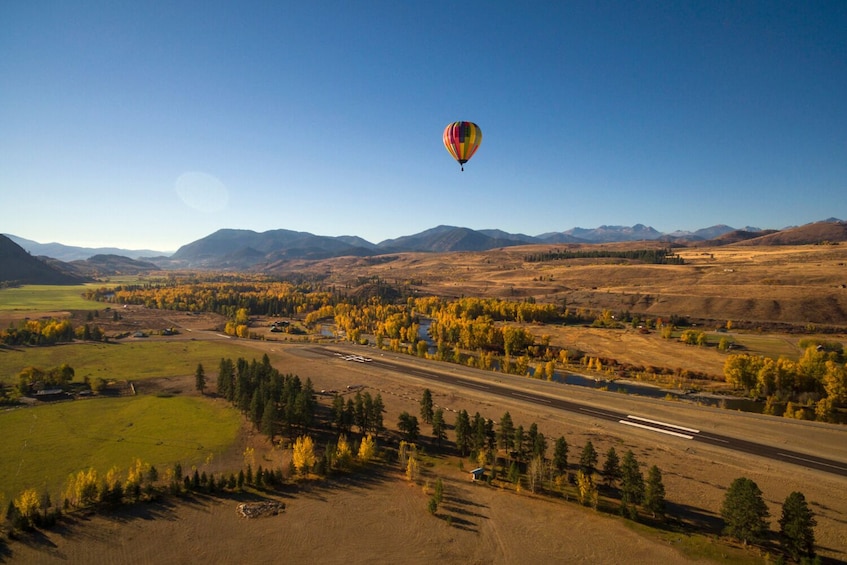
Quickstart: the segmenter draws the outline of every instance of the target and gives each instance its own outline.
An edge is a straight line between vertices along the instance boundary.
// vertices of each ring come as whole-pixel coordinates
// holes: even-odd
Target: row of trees
[[[492,463],[491,454],[495,452],[503,454],[510,464],[506,478],[519,484],[521,479],[520,468],[525,469],[524,476],[533,492],[543,481],[544,469],[548,469],[557,483],[569,482],[569,445],[562,435],[555,441],[552,459],[546,460],[547,441],[533,422],[526,434],[521,425],[515,426],[508,411],[495,423],[477,413],[471,419],[463,409],[457,415],[454,427],[456,434],[456,447],[463,456],[468,455],[480,464]],[[587,440],[579,455],[575,476],[579,503],[598,507],[601,488],[608,496],[618,496],[620,514],[634,520],[638,518],[639,508],[654,519],[663,520],[666,512],[665,491],[661,470],[655,465],[650,466],[645,477],[633,452],[628,449],[621,458],[613,446],[607,451],[602,467],[598,466],[598,454],[591,440]],[[749,479],[739,478],[730,485],[720,511],[725,525],[724,533],[747,543],[766,542],[769,512],[758,486]],[[795,560],[814,557],[814,516],[802,492],[792,492],[785,500],[779,522],[779,541],[784,552]],[[425,389],[419,404],[423,421],[433,421],[433,438],[439,437],[436,427],[438,409],[434,407],[430,390]],[[429,511],[434,512],[437,504],[430,500]]]
[[[643,263],[684,265],[684,259],[669,249],[614,250],[604,249],[595,250],[556,250],[531,254],[524,257],[525,262],[540,262],[573,259],[594,259],[607,258],[624,259],[638,261]]]
[[[744,543],[760,543],[766,541],[769,530],[768,518],[770,514],[762,493],[757,484],[749,478],[739,477],[732,482],[725,495],[720,512],[725,524],[724,533],[740,540]],[[783,504],[779,523],[779,542],[785,553],[795,560],[814,557],[815,551],[815,537],[814,530],[816,520],[803,494],[796,491],[789,494]]]
[[[496,476],[495,469],[500,468],[505,479],[519,486],[525,480],[533,493],[548,484],[564,485],[571,482],[568,458],[569,447],[564,435],[554,441],[552,457],[548,457],[548,440],[533,421],[526,430],[521,424],[515,424],[509,411],[505,412],[496,423],[476,412],[472,418],[465,409],[457,413],[453,429],[455,433],[455,447],[462,457],[468,456],[480,466],[491,465],[493,480]],[[613,446],[607,454],[602,471],[597,468],[598,457],[592,442],[588,440],[581,452],[575,478],[580,502],[598,507],[600,486],[597,476],[600,471],[606,493],[620,498],[620,512],[631,519],[637,519],[639,507],[656,519],[664,518],[665,492],[660,470],[654,466],[650,468],[646,483],[633,452],[628,450],[621,461]],[[442,409],[434,405],[431,390],[424,389],[419,403],[421,419],[432,426],[432,437],[439,450],[446,436]],[[403,411],[398,422],[398,428],[403,431],[414,429],[417,434],[417,418]],[[406,433],[406,439],[413,437]]]
[[[136,459],[124,473],[114,466],[104,474],[100,474],[93,468],[70,474],[63,492],[61,505],[54,504],[49,492],[28,488],[10,501],[6,509],[6,518],[13,528],[20,530],[39,528],[48,529],[55,525],[62,514],[77,509],[92,508],[110,510],[122,505],[132,504],[146,500],[155,500],[164,494],[179,495],[193,492],[211,494],[226,492],[241,492],[248,486],[256,488],[276,488],[284,484],[285,478],[281,469],[264,469],[260,464],[254,473],[251,463],[236,472],[214,474],[194,468],[189,472],[184,472],[182,465],[178,462],[161,474],[156,467]]]
[[[291,316],[311,312],[327,304],[333,304],[344,299],[339,293],[308,282],[299,284],[274,280],[257,275],[247,279],[240,276],[210,275],[201,281],[198,276],[175,276],[158,281],[144,284],[123,285],[86,290],[84,296],[89,299],[110,303],[142,305],[151,308],[196,312],[215,312],[231,318],[235,316],[236,311],[243,308],[252,315]]]
[[[74,340],[97,341],[102,341],[105,337],[104,333],[99,326],[87,323],[79,326],[74,326],[69,319],[52,319],[25,320],[0,331],[0,343],[11,346],[20,346],[24,345],[37,346],[54,345],[58,343],[66,343]]]

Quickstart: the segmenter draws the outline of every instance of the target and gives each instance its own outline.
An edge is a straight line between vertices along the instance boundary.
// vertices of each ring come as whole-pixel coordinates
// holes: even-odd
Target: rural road
[[[453,371],[449,374],[406,362],[393,361],[383,356],[374,359],[321,347],[311,347],[309,351],[322,356],[339,357],[350,362],[365,363],[384,370],[399,372],[446,385],[471,389],[477,392],[530,403],[551,409],[575,413],[619,424],[702,443],[778,461],[785,462],[828,473],[847,477],[847,462],[839,461],[799,452],[782,447],[760,443],[657,420],[643,416],[610,410],[556,397],[500,385],[489,381],[481,382],[475,379],[466,378]]]

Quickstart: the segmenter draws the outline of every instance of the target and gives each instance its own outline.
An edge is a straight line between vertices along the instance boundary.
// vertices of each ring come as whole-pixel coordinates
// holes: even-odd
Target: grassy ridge
[[[222,403],[196,397],[173,397],[139,396],[134,397],[97,399],[52,404],[0,412],[0,478],[0,488],[8,501],[28,487],[49,491],[57,502],[70,474],[91,467],[95,468],[100,476],[114,465],[125,471],[137,457],[163,470],[180,461],[185,469],[209,461],[226,449],[235,440],[241,421],[240,413]]]
[[[119,380],[138,380],[157,377],[185,375],[193,375],[198,363],[202,363],[208,377],[214,377],[221,357],[252,359],[257,356],[256,350],[239,344],[234,340],[201,341],[185,340],[163,341],[151,339],[142,341],[129,340],[109,343],[77,343],[47,347],[6,349],[0,348],[0,382],[12,385],[17,384],[17,376],[22,369],[29,366],[47,369],[66,363],[76,371],[74,381],[81,381],[87,376],[92,380],[99,378]]]

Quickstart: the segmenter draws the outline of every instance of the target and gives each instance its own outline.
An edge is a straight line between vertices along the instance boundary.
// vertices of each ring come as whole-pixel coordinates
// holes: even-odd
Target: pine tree
[[[746,543],[760,541],[768,530],[768,524],[766,520],[769,516],[769,512],[763,498],[762,492],[754,481],[744,477],[734,479],[727,491],[721,509],[721,515],[725,523],[725,533]]]
[[[783,549],[796,561],[803,557],[813,557],[815,541],[814,530],[816,522],[803,494],[799,492],[793,492],[783,501],[782,514],[779,520],[780,530],[780,543]]]
[[[595,472],[598,459],[598,457],[591,440],[587,440],[580,457],[579,468],[584,474],[591,475]]]
[[[612,487],[616,481],[620,480],[621,476],[620,461],[614,447],[610,447],[610,448],[606,455],[602,473],[607,486]]]
[[[649,470],[644,492],[644,509],[652,514],[653,518],[663,519],[665,510],[665,489],[663,484],[661,472],[657,466],[653,465]]]
[[[512,419],[510,414],[507,410],[502,416],[499,423],[499,428],[497,436],[497,444],[502,449],[511,450],[514,444],[514,435],[515,431]]]
[[[377,438],[380,432],[384,430],[383,414],[385,411],[384,404],[381,395],[379,392],[373,400],[370,413],[368,418],[371,430]]]
[[[433,399],[430,389],[425,388],[420,401],[420,414],[424,423],[431,424],[434,416]]]
[[[633,519],[637,519],[637,513],[636,506],[642,503],[644,495],[644,482],[642,474],[639,467],[639,464],[631,450],[627,450],[623,457],[621,464],[621,513]]]
[[[432,434],[437,446],[440,448],[446,436],[446,426],[444,420],[444,410],[440,408],[434,411],[431,421],[432,427]]]
[[[261,433],[267,435],[271,442],[273,442],[276,432],[277,410],[276,403],[269,397],[262,412],[262,418],[260,428]]]
[[[456,447],[462,456],[466,455],[468,453],[470,446],[470,429],[471,429],[469,416],[466,410],[462,410],[457,415],[454,425]]]
[[[203,395],[206,387],[206,381],[205,372],[202,364],[198,363],[195,373],[195,389]]]
[[[414,442],[417,440],[419,433],[419,426],[417,418],[405,411],[400,414],[398,422],[398,429],[405,434],[405,439],[409,442]]]
[[[559,473],[564,473],[567,471],[568,461],[567,459],[568,455],[568,445],[566,439],[562,436],[560,436],[555,443],[553,458],[553,465]]]

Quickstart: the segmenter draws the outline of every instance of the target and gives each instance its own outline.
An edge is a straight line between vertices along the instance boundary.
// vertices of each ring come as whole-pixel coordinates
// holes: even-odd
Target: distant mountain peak
[[[322,236],[307,232],[279,229],[258,232],[248,229],[222,228],[205,237],[182,246],[170,257],[152,257],[156,252],[149,252],[146,263],[128,263],[116,259],[92,258],[96,255],[122,256],[138,259],[125,250],[71,248],[54,243],[58,250],[71,249],[93,259],[87,267],[79,267],[84,272],[93,268],[131,271],[153,263],[160,268],[215,268],[236,270],[259,269],[287,260],[313,260],[344,256],[361,257],[406,252],[437,252],[482,251],[511,246],[533,244],[581,244],[650,241],[658,241],[697,245],[774,245],[816,243],[824,241],[847,241],[847,224],[835,217],[798,227],[766,231],[749,226],[740,230],[721,224],[692,231],[678,231],[664,234],[640,222],[632,226],[604,225],[593,228],[576,227],[562,232],[550,232],[534,236],[510,233],[497,229],[478,230],[442,224],[416,234],[390,239],[374,244],[358,236]],[[21,247],[34,254],[53,256],[37,243],[19,239]]]

